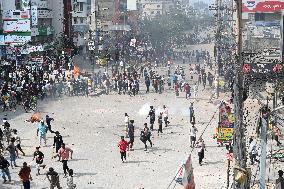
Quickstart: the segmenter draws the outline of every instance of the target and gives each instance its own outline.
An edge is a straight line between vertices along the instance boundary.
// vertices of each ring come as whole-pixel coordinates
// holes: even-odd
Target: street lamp
[[[260,189],[265,189],[266,187],[265,179],[266,177],[266,166],[267,148],[267,129],[269,122],[269,120],[265,121],[267,120],[262,116],[261,121],[261,137],[260,135],[261,143],[261,149],[260,166]],[[284,109],[284,106],[280,106],[273,109],[272,111],[268,112],[266,111],[264,116],[269,119],[269,116],[273,114],[274,113],[279,110]]]

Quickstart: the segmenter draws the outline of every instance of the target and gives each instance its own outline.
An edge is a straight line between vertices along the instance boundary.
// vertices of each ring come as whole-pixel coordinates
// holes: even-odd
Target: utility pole
[[[236,169],[244,170],[246,176],[248,176],[247,170],[246,163],[247,158],[246,153],[246,143],[245,130],[243,122],[243,74],[242,69],[243,65],[242,56],[242,0],[236,0],[237,10],[237,24],[238,28],[237,43],[237,61],[235,64],[235,70],[234,93],[234,108],[235,120],[234,145],[235,168],[234,175],[234,179],[238,170]],[[240,184],[234,181],[234,189],[248,189],[251,185],[246,181],[250,180],[247,178],[245,182]]]
[[[216,40],[216,50],[217,54],[216,67],[217,65],[216,76],[217,83],[216,90],[216,98],[219,98],[219,94],[220,88],[219,84],[220,76],[220,71],[221,55],[220,46],[221,46],[220,42],[221,43],[221,12],[220,7],[221,9],[221,0],[216,0],[217,10],[217,23]]]

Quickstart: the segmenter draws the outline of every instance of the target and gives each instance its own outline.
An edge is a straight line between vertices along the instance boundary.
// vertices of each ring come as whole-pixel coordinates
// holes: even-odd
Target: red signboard
[[[250,12],[252,13],[257,12],[264,13],[279,12],[284,9],[284,2],[272,0],[244,0],[243,3],[242,11],[245,12]]]

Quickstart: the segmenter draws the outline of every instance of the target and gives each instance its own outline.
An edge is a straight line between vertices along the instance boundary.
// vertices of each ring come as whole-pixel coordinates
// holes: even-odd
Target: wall
[[[51,0],[52,5],[51,5],[53,12],[53,16],[52,25],[54,29],[54,38],[57,38],[61,36],[63,32],[64,27],[63,26],[64,16],[63,12],[64,8],[63,1],[61,0]]]

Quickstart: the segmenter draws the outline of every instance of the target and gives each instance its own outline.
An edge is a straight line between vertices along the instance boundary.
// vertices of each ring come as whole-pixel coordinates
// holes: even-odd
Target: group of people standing
[[[134,120],[130,119],[128,114],[126,112],[125,115],[125,119],[124,117],[125,127],[125,135],[121,137],[120,141],[118,142],[118,146],[120,151],[122,163],[126,161],[126,151],[128,150],[132,151],[133,149],[134,140],[135,136],[134,131],[135,131]],[[144,150],[147,151],[148,147],[147,142],[149,142],[152,148],[153,144],[151,140],[152,132],[154,131],[154,127],[156,119],[156,114],[155,110],[153,106],[150,106],[150,109],[147,118],[149,118],[150,127],[148,127],[148,123],[144,123],[144,127],[143,128],[140,132],[140,141],[144,144],[145,148]],[[157,131],[158,135],[163,132],[163,123],[167,128],[169,124],[169,116],[168,109],[164,104],[163,106],[163,110],[159,113],[158,118],[158,127]],[[126,138],[129,138],[129,141],[126,141]]]

